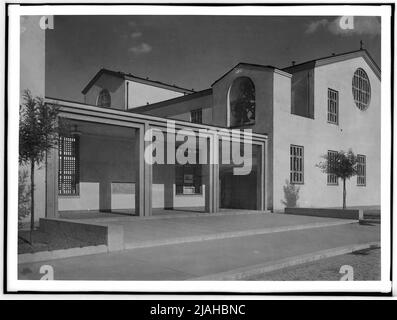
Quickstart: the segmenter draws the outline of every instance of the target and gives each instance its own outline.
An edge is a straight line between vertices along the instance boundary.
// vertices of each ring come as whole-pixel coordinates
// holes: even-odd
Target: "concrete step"
[[[196,242],[226,239],[260,235],[292,231],[320,228],[331,227],[345,225],[355,223],[359,221],[343,219],[345,220],[334,219],[332,220],[328,219],[323,222],[319,221],[311,223],[264,228],[260,228],[236,231],[221,232],[210,234],[204,234],[181,237],[172,237],[172,234],[167,238],[149,240],[145,241],[139,240],[131,241],[124,244],[124,249],[129,249],[144,248],[160,246]]]

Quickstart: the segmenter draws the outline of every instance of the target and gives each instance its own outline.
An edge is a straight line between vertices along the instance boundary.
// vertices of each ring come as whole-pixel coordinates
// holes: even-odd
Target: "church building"
[[[132,74],[101,69],[82,91],[86,104],[72,104],[78,108],[94,110],[99,113],[117,111],[125,117],[146,117],[174,120],[182,126],[194,128],[205,127],[220,129],[251,129],[258,139],[253,149],[253,169],[249,175],[234,175],[231,166],[220,164],[210,170],[202,165],[152,165],[151,208],[209,210],[208,196],[214,197],[211,211],[215,212],[223,208],[278,211],[285,209],[286,185],[291,184],[299,188],[298,205],[302,207],[341,207],[342,189],[336,176],[325,174],[316,166],[326,154],[331,155],[338,151],[352,149],[359,157],[359,174],[347,182],[348,206],[380,205],[380,69],[365,49],[341,54],[336,54],[283,68],[241,62],[212,83],[208,89],[196,92],[192,90],[138,77]],[[133,201],[137,191],[134,160],[128,165],[128,153],[134,154],[132,140],[137,130],[115,127],[104,130],[90,122],[75,125],[80,131],[78,149],[74,152],[79,155],[75,170],[80,176],[71,178],[76,183],[66,192],[63,187],[60,173],[58,210],[100,210],[101,194],[108,193],[108,199],[103,210],[134,209]],[[217,173],[210,179],[207,175],[211,170]],[[96,182],[102,179],[107,180],[106,186]],[[58,101],[66,107],[73,107],[70,103]],[[220,148],[219,142],[208,148]],[[71,143],[76,147],[76,141]]]
[[[60,137],[59,147],[48,154],[45,165],[36,173],[36,217],[62,217],[62,215],[106,212],[140,216],[147,216],[183,212],[203,212],[211,214],[227,210],[257,210],[265,212],[283,211],[287,204],[288,192],[291,186],[298,192],[298,207],[340,207],[342,203],[342,186],[335,176],[323,173],[316,165],[323,160],[323,156],[350,149],[359,156],[358,175],[347,181],[347,206],[380,205],[380,155],[381,71],[367,51],[361,50],[331,55],[284,68],[241,62],[208,85],[207,89],[199,91],[157,81],[126,72],[100,69],[82,90],[82,102],[74,102],[46,96],[46,103],[60,106],[60,118],[69,128],[68,134]],[[180,137],[182,132],[197,140],[195,151],[187,156],[198,161],[183,163],[170,162],[186,139]],[[166,146],[163,154],[165,161],[152,163],[145,158],[146,149],[158,138]],[[242,175],[235,172],[249,160],[249,170]],[[155,132],[155,139],[147,140],[147,131]],[[242,160],[236,164],[228,158]],[[227,160],[224,150],[230,151]],[[21,82],[21,88],[30,86]],[[21,79],[26,78],[21,69]]]

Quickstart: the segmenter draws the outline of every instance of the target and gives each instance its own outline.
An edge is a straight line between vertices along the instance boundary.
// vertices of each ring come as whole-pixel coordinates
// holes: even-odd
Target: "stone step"
[[[296,225],[281,226],[277,227],[253,229],[236,231],[215,233],[213,234],[197,235],[185,237],[173,237],[157,240],[141,241],[137,240],[132,242],[125,243],[124,248],[127,249],[144,248],[168,245],[186,243],[216,240],[234,238],[258,235],[270,234],[275,233],[301,230],[319,228],[339,226],[349,224],[356,223],[359,221],[353,220],[336,220],[330,221],[318,222]]]

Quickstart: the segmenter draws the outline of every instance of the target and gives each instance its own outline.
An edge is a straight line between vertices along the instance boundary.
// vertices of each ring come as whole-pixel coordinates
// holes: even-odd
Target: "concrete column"
[[[144,169],[145,164],[144,157],[144,131],[143,133],[144,128],[142,128],[137,130],[134,136],[134,153],[136,166],[135,171],[136,169],[135,193],[135,212],[140,216],[145,216],[145,204],[144,197],[145,193],[144,174]]]
[[[104,174],[106,175],[102,175],[100,179],[99,188],[99,211],[104,212],[110,212],[111,210],[111,182],[109,178],[107,173]]]
[[[264,143],[262,151],[262,156],[263,162],[262,160],[263,176],[263,189],[264,187],[263,194],[264,198],[263,203],[263,207],[265,211],[269,210],[268,205],[268,187],[269,189],[268,181],[269,177],[268,172],[269,171],[268,164],[269,155],[268,152],[268,141],[267,139]]]
[[[160,170],[164,169],[165,173],[164,192],[164,208],[167,209],[173,209],[174,207],[174,195],[175,173],[175,165],[171,165],[165,164],[167,165],[160,165],[161,169]]]
[[[205,212],[212,213],[213,211],[213,193],[212,189],[213,189],[212,169],[212,165],[210,160],[211,158],[211,140],[207,138],[206,140],[205,138],[206,144],[205,149],[206,147],[207,154],[206,158],[201,159],[203,164],[202,165],[202,184],[204,185],[205,189],[205,194],[204,192],[205,200]]]
[[[168,139],[176,139],[167,134],[165,136],[165,150],[167,150],[164,156],[166,157],[164,165],[160,165],[160,170],[164,170],[165,176],[164,174],[165,179],[164,184],[164,209],[174,209],[174,198],[175,192],[174,188],[175,182],[175,168],[176,168],[175,164],[167,164],[174,162],[175,156],[175,148],[173,143]],[[170,149],[174,149],[174,155],[168,155],[168,146]]]
[[[146,216],[151,216],[152,214],[152,185],[153,175],[152,171],[153,171],[152,165],[146,162],[144,158],[144,151],[151,142],[152,141],[144,141],[144,133],[143,133],[142,137],[144,148],[142,151],[143,170],[144,173],[143,178],[144,189],[143,210],[143,215]],[[144,132],[146,132],[150,129],[150,125],[146,123],[144,127]]]
[[[21,31],[19,40],[20,46],[20,103],[23,103],[23,95],[25,90],[28,89],[34,97],[38,96],[45,97],[45,33],[53,31],[49,29],[43,30],[40,26],[41,16],[32,16],[24,15],[20,17],[20,25]],[[34,201],[35,209],[35,221],[43,217],[49,213],[53,214],[53,208],[46,209],[47,200],[46,198],[48,189],[46,186],[46,170],[40,168],[36,164],[35,175],[35,197]],[[30,164],[26,166],[20,166],[20,170],[30,170]],[[54,190],[57,192],[57,184]],[[30,186],[30,176],[28,182]],[[44,162],[39,165],[44,165]]]
[[[219,212],[220,202],[220,190],[219,169],[219,163],[220,159],[219,154],[219,139],[218,135],[214,135],[213,140],[213,144],[211,147],[213,155],[213,164],[211,165],[212,169],[212,182],[213,188],[212,186],[213,207],[213,211],[214,213]]]
[[[257,207],[256,205],[257,210],[263,210],[263,200],[264,196],[263,191],[264,191],[263,184],[263,178],[262,157],[262,146],[254,145],[252,146],[257,149],[256,156],[256,189],[257,197],[256,195],[257,203]]]
[[[23,94],[24,90],[29,89],[33,96],[37,96],[44,97],[46,92],[45,91],[45,38],[46,30],[43,30],[40,26],[40,21],[44,16],[21,16],[20,20],[21,22],[20,49],[20,83],[21,97]],[[50,32],[52,30],[46,29]]]
[[[45,216],[52,218],[58,218],[58,148],[53,148],[47,153],[46,176],[46,199]]]

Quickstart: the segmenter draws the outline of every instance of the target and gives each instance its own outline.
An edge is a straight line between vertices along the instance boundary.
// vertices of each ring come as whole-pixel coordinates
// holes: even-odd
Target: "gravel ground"
[[[49,251],[63,249],[82,247],[92,245],[96,245],[95,243],[91,243],[86,241],[78,241],[71,238],[66,241],[62,236],[58,239],[54,239],[50,240],[49,234],[39,231],[41,230],[34,230],[32,233],[32,244],[30,241],[30,230],[18,230],[18,254],[33,253],[43,251]]]
[[[320,260],[316,262],[308,263],[293,267],[286,268],[251,277],[246,280],[258,280],[267,281],[271,280],[278,281],[294,281],[298,280],[305,281],[339,281],[344,274],[339,273],[341,266],[348,265],[353,267],[353,280],[361,281],[366,280],[380,280],[380,249],[370,249],[358,251],[348,254]]]

